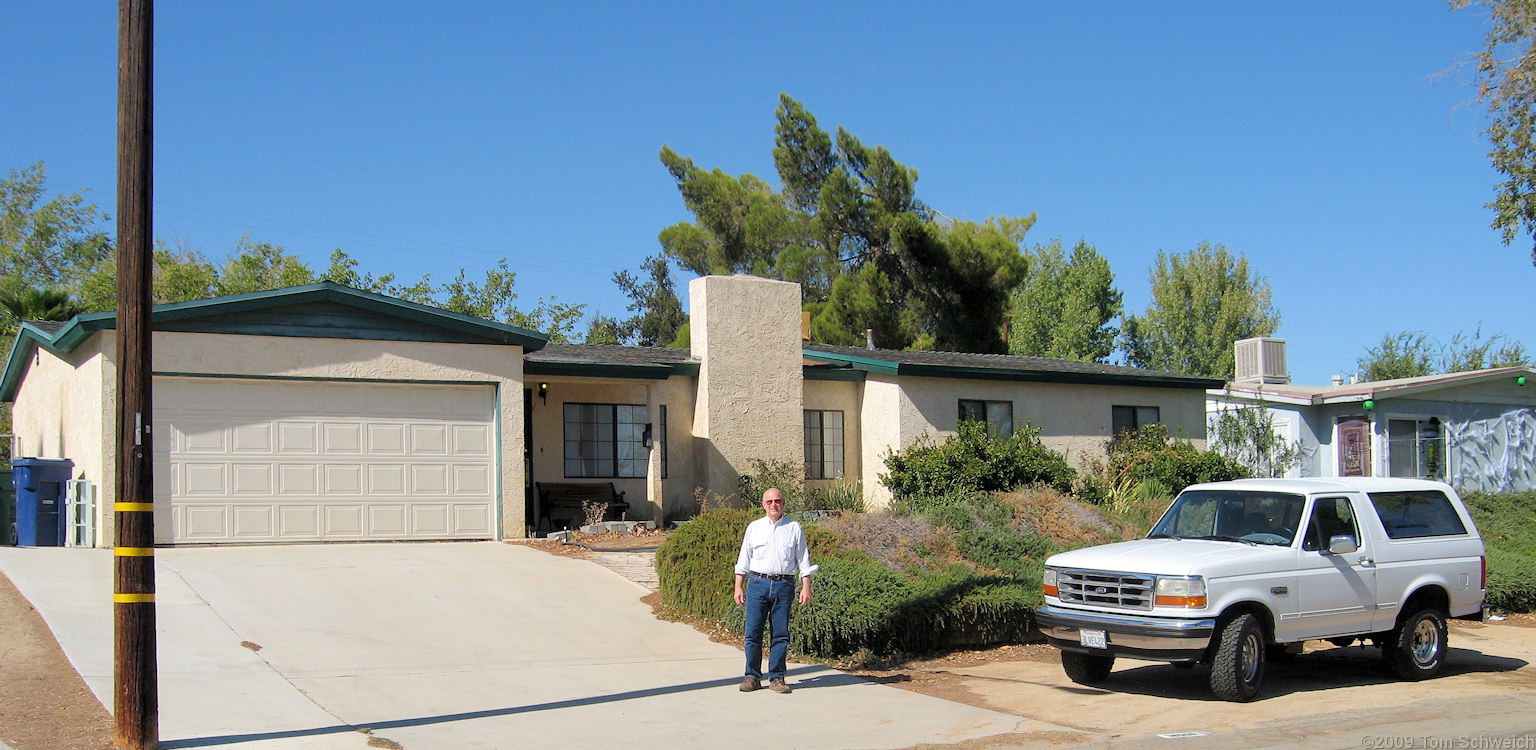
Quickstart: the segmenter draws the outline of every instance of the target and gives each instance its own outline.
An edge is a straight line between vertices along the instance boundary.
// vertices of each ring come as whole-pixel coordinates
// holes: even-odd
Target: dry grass
[[[1012,507],[1015,521],[1021,531],[1045,535],[1066,549],[1122,541],[1135,536],[1138,532],[1125,520],[1106,516],[1094,507],[1080,502],[1071,496],[1047,486],[1039,485],[998,496],[1004,503]]]
[[[881,512],[860,514],[846,513],[821,521],[819,525],[835,536],[840,548],[861,552],[889,567],[897,569],[937,564],[946,566],[963,561],[951,535],[938,530],[925,519],[914,516],[894,516]]]

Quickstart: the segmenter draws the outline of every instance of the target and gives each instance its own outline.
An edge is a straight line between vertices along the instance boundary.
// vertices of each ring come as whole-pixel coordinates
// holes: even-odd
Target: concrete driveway
[[[362,544],[156,549],[160,717],[162,747],[315,748],[714,748],[749,744],[796,748],[899,748],[921,743],[945,743],[1025,729],[1018,718],[864,681],[821,666],[791,665],[792,694],[740,693],[741,655],[683,625],[656,620],[639,598],[646,590],[598,565],[509,544],[487,543]],[[108,709],[112,706],[111,550],[0,548],[0,568],[42,614],[70,659]]]

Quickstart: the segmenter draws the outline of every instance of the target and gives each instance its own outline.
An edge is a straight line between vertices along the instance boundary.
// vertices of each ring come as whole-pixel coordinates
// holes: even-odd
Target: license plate
[[[1080,642],[1083,647],[1103,649],[1107,648],[1106,632],[1102,630],[1080,630]]]

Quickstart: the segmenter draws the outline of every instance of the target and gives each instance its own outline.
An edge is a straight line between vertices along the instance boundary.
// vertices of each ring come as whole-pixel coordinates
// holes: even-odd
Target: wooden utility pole
[[[115,633],[114,746],[120,750],[155,750],[158,746],[158,696],[155,603],[151,410],[151,264],[153,141],[153,0],[119,0],[118,170],[117,385],[116,439],[114,621]]]

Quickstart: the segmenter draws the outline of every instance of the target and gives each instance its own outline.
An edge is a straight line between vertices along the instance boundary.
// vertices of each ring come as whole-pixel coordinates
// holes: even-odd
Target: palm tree
[[[65,290],[46,287],[38,287],[17,283],[10,283],[0,286],[0,312],[4,313],[6,328],[12,328],[27,320],[66,321],[80,313],[82,309]]]

